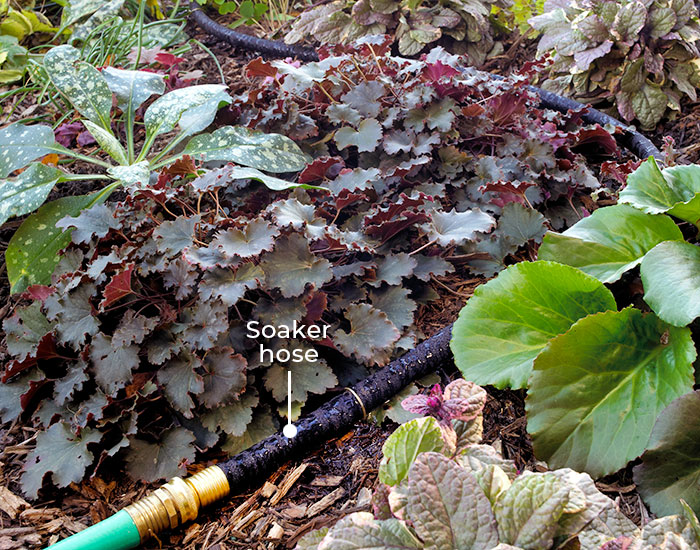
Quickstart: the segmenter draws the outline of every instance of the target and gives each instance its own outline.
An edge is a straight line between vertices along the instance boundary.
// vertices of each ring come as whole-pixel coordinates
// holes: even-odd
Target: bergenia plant
[[[257,169],[273,173],[294,172],[305,168],[307,157],[291,140],[281,135],[268,135],[241,127],[224,126],[210,133],[202,133],[213,121],[219,108],[232,102],[224,85],[207,84],[178,89],[163,95],[165,85],[163,76],[149,72],[106,68],[101,72],[92,65],[79,60],[79,51],[69,45],[54,47],[44,56],[44,66],[54,85],[79,113],[83,124],[109,158],[82,155],[58,144],[50,126],[14,124],[0,130],[0,186],[0,225],[9,218],[39,210],[25,220],[10,242],[6,254],[7,270],[13,292],[21,292],[30,285],[47,283],[58,260],[58,252],[70,242],[70,230],[64,232],[57,224],[64,217],[78,215],[81,211],[105,200],[113,190],[121,186],[131,189],[148,186],[153,172],[187,155],[203,161],[228,161],[247,167],[233,167],[231,179],[256,179],[277,190],[296,186],[287,181],[267,175]],[[41,207],[55,185],[73,180],[105,180],[106,187],[89,195],[62,198]],[[86,162],[98,168],[99,173],[72,174],[37,160],[51,153]],[[135,137],[136,111],[153,95],[161,95],[144,112],[145,137],[138,151]],[[113,96],[122,115],[113,118]],[[160,149],[154,152],[154,146],[160,138]]]

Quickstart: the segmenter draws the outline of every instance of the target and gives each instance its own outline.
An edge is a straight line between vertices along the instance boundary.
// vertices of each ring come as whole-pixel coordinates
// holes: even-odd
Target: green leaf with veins
[[[357,147],[358,152],[369,152],[374,151],[381,141],[383,134],[381,124],[375,119],[369,118],[361,121],[356,130],[351,127],[343,127],[336,131],[334,138],[339,150],[352,146]]]
[[[651,214],[667,213],[684,220],[696,224],[700,219],[700,166],[692,165],[669,168],[661,170],[652,156],[636,170],[627,177],[627,187],[620,192],[620,202],[629,204]]]
[[[500,540],[526,550],[536,550],[553,547],[558,524],[569,504],[572,487],[561,480],[551,473],[537,473],[527,472],[516,478],[508,489],[500,495],[494,506],[494,513],[497,521]]]
[[[196,372],[201,360],[194,355],[186,354],[179,358],[170,361],[167,367],[160,369],[157,374],[158,382],[163,386],[164,392],[170,404],[187,418],[192,418],[194,405],[191,395],[201,394],[204,390],[204,382],[201,376]]]
[[[287,298],[302,295],[308,282],[316,288],[319,288],[333,279],[330,262],[324,258],[320,258],[311,253],[308,241],[302,236],[298,234],[292,234],[277,240],[273,253],[268,253],[260,264],[265,274],[267,285],[272,288],[279,288],[283,296]]]
[[[432,451],[442,451],[443,445],[442,432],[436,419],[432,417],[422,417],[410,421],[403,424],[387,438],[382,449],[383,457],[379,469],[379,480],[383,483],[393,486],[397,485],[408,475],[412,465],[420,454]]]
[[[81,60],[80,51],[69,45],[55,46],[45,54],[43,64],[51,80],[56,87],[70,102],[80,114],[106,130],[110,128],[110,113],[112,106],[112,94],[103,76],[96,68]]]
[[[67,216],[76,216],[84,209],[104,201],[118,184],[113,184],[93,194],[64,197],[43,205],[38,211],[27,217],[11,238],[5,254],[8,275],[12,293],[22,292],[31,284],[48,284],[55,267],[60,259],[58,253],[71,242],[71,231],[63,231],[55,226],[58,221]]]
[[[253,262],[249,262],[242,265],[236,269],[215,267],[206,271],[199,284],[199,295],[204,299],[219,298],[225,304],[229,306],[235,305],[245,294],[246,290],[257,288],[260,280],[264,279],[264,274],[261,268]]]
[[[134,111],[140,107],[145,101],[153,95],[162,95],[165,90],[164,76],[151,72],[120,69],[112,67],[107,67],[103,69],[102,73],[111,91],[117,96],[118,106],[125,113],[130,105]]]
[[[585,472],[596,478],[617,471],[642,453],[649,439],[655,420],[664,408],[676,398],[692,390],[694,381],[692,364],[697,356],[689,329],[670,326],[651,313],[645,315],[640,310],[628,308],[619,312],[611,311],[590,315],[580,320],[567,332],[553,339],[535,360],[526,403],[528,431],[532,436],[535,453],[553,467],[566,467]]]
[[[140,348],[136,345],[119,345],[114,343],[112,337],[99,333],[92,338],[90,346],[90,356],[96,381],[107,395],[113,396],[131,380],[132,371],[139,366],[140,360],[138,354]]]
[[[232,348],[224,348],[213,350],[204,357],[204,390],[198,397],[199,401],[209,408],[214,408],[222,404],[234,401],[245,389],[247,381],[246,376],[247,360],[240,354],[235,354]]]
[[[80,286],[69,293],[62,294],[54,293],[48,296],[44,303],[48,319],[56,323],[56,331],[59,343],[68,344],[75,350],[79,349],[86,343],[86,336],[94,336],[98,331],[99,327],[97,318],[93,314],[91,299],[95,292],[94,284]]]
[[[20,216],[36,210],[42,205],[55,185],[63,175],[63,172],[53,167],[38,163],[33,163],[15,178],[0,181],[0,225],[4,224],[10,217]]]
[[[126,459],[128,463],[127,470],[132,478],[150,481],[155,481],[166,478],[171,478],[185,473],[185,464],[194,462],[195,456],[195,450],[193,444],[196,438],[189,430],[180,427],[165,431],[159,443],[150,443],[140,439],[131,439],[129,451]]]
[[[291,139],[280,134],[268,134],[239,126],[228,126],[217,129],[210,134],[202,134],[194,137],[189,141],[182,154],[186,154],[205,161],[218,160],[232,162],[242,165],[274,173],[293,172],[303,170],[307,163],[308,158]]]
[[[496,278],[477,288],[473,296],[462,310],[454,326],[450,345],[458,367],[466,379],[484,385],[489,384],[498,387],[522,388],[526,386],[534,360],[552,338],[567,331],[578,320],[593,313],[616,309],[616,303],[612,294],[602,283],[574,268],[551,262],[538,261],[533,263],[520,263],[509,267]]]
[[[127,154],[124,148],[114,135],[110,132],[88,120],[82,120],[82,122],[101,148],[111,156],[118,164],[123,165],[128,164]]]
[[[30,356],[34,356],[43,337],[51,331],[53,327],[41,310],[41,304],[38,300],[25,307],[17,308],[12,316],[5,319],[2,326],[5,333],[7,350],[12,355],[21,362]]]
[[[247,425],[246,432],[241,436],[228,436],[222,447],[229,455],[234,455],[248,448],[263,439],[275,433],[278,429],[278,425],[276,420],[268,406],[264,405],[254,411],[252,421]]]
[[[666,241],[683,241],[683,235],[672,219],[664,215],[650,215],[624,203],[596,210],[592,215],[582,219],[566,231],[560,234],[549,232],[545,237],[543,243],[538,252],[539,259],[554,261],[573,266],[605,283],[615,282],[627,271],[638,265],[646,254],[659,243]]]
[[[658,516],[682,513],[681,499],[685,500],[696,514],[700,514],[700,439],[700,389],[682,396],[675,400],[660,414],[652,431],[650,440],[642,457],[642,462],[634,468],[634,480],[645,502]]]
[[[645,291],[644,299],[661,319],[675,326],[686,326],[700,315],[700,247],[686,242],[663,242],[652,249],[642,260],[640,271]]]
[[[56,146],[54,135],[50,126],[42,125],[26,126],[22,124],[16,123],[0,129],[0,178],[5,178],[14,171],[25,166],[34,160],[53,152],[52,147]]]
[[[480,487],[474,475],[469,471],[443,455],[435,452],[422,452],[417,458],[410,469],[406,486],[407,499],[405,511],[406,518],[411,524],[427,550],[440,550],[448,548],[467,548],[475,550],[491,550],[498,542],[498,531],[491,504]]]
[[[370,300],[373,307],[385,313],[390,321],[399,329],[401,330],[412,324],[414,320],[414,312],[417,307],[416,302],[408,298],[411,290],[398,286],[389,286],[387,288],[370,292]]]
[[[226,91],[227,87],[223,85],[206,84],[177,89],[158,98],[149,106],[144,115],[144,121],[149,138],[172,131],[178,124],[183,135],[188,136],[202,131],[212,123],[220,107],[225,104],[230,104],[232,99]]]
[[[373,515],[368,512],[356,512],[343,518],[334,525],[325,538],[318,546],[318,550],[416,550],[425,548],[420,540],[416,538],[404,523],[394,518],[383,520],[374,519]]]
[[[24,493],[31,498],[37,498],[45,473],[51,473],[52,482],[59,488],[66,487],[72,483],[82,481],[86,468],[93,462],[93,455],[87,448],[87,444],[99,442],[102,437],[102,433],[88,428],[81,430],[80,436],[75,435],[67,424],[63,422],[57,422],[45,431],[39,432],[37,436],[36,447],[29,453],[21,479],[21,483]]]
[[[225,231],[219,232],[213,242],[219,250],[229,257],[240,256],[238,257],[246,258],[259,255],[262,251],[268,251],[272,249],[276,238],[279,234],[279,229],[263,218],[251,220],[242,230],[235,227],[230,228]]]

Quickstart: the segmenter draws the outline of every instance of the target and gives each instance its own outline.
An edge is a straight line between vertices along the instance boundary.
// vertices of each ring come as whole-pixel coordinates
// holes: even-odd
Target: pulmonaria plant
[[[286,184],[255,169],[259,168],[271,172],[292,172],[301,170],[308,160],[291,140],[283,136],[264,136],[240,127],[222,127],[211,133],[202,133],[213,121],[219,108],[231,102],[224,85],[202,85],[178,89],[163,95],[165,84],[163,76],[152,72],[124,70],[108,67],[101,72],[93,66],[80,60],[80,51],[68,45],[53,48],[44,55],[44,68],[54,85],[83,118],[77,123],[89,133],[110,160],[83,155],[61,145],[57,140],[69,142],[64,128],[59,128],[57,137],[49,126],[14,124],[0,130],[0,186],[0,225],[11,217],[38,211],[26,219],[11,240],[6,253],[8,275],[13,293],[21,292],[31,284],[47,284],[58,260],[58,252],[70,242],[70,233],[56,223],[65,216],[76,216],[83,210],[105,201],[112,191],[123,185],[128,190],[149,186],[153,172],[190,154],[202,160],[234,161],[246,167],[241,177],[256,177],[278,188]],[[40,207],[56,184],[76,180],[104,180],[108,183],[102,190],[88,195],[62,198]],[[48,155],[59,155],[87,162],[105,173],[71,174],[38,159]],[[136,151],[136,110],[154,95],[161,95],[144,110],[145,138],[140,150]],[[154,154],[150,154],[156,140],[178,128],[177,132]],[[116,99],[119,116],[113,111],[113,95]],[[174,149],[186,140],[186,145],[177,153]]]
[[[697,100],[696,88],[700,83],[700,53],[696,44],[700,36],[700,26],[697,7],[692,0],[628,0],[620,1],[577,0],[570,2],[545,2],[545,14],[529,19],[532,26],[542,33],[538,48],[538,55],[552,54],[554,61],[548,78],[542,85],[546,89],[588,101],[606,100],[615,103],[619,113],[627,121],[638,120],[644,129],[652,129],[668,111],[679,111],[682,98],[686,95],[692,102]]]
[[[372,498],[373,513],[361,512],[350,514],[331,526],[310,533],[299,541],[296,550],[328,550],[344,548],[455,550],[461,549],[490,550],[545,550],[574,547],[583,550],[603,550],[624,549],[645,550],[700,549],[700,530],[697,518],[686,505],[679,514],[653,520],[640,529],[621,512],[616,502],[600,492],[591,477],[566,468],[548,472],[518,471],[513,461],[504,458],[492,446],[481,444],[483,419],[480,410],[462,432],[461,445],[456,453],[442,437],[443,433],[434,417],[418,418],[402,425],[385,441],[379,473],[380,483]],[[482,388],[464,380],[458,380],[445,387],[445,397],[449,392],[483,405],[486,393]],[[438,400],[436,389],[428,399]],[[459,431],[458,421],[453,420],[455,428]]]
[[[324,44],[346,44],[367,35],[391,34],[400,54],[410,56],[418,54],[426,49],[428,45],[441,42],[453,53],[464,54],[471,65],[481,65],[497,43],[494,41],[490,15],[494,8],[507,8],[513,3],[508,0],[449,0],[442,2],[432,0],[421,2],[413,0],[336,0],[308,9],[299,16],[285,37],[287,43],[293,44],[305,39],[317,40]]]
[[[288,181],[263,175],[255,169],[228,164],[208,172],[202,169],[209,155],[184,156],[165,167],[145,185],[131,185],[123,199],[60,218],[60,226],[72,231],[72,242],[61,257],[49,286],[31,285],[23,296],[31,302],[18,308],[3,325],[9,355],[0,386],[0,412],[6,421],[24,415],[38,421],[37,447],[28,455],[22,482],[26,493],[35,496],[47,472],[59,487],[81,479],[89,468],[126,457],[131,475],[151,480],[176,474],[196,453],[220,444],[233,453],[275,430],[276,409],[286,412],[286,369],[294,371],[294,416],[310,397],[365,376],[367,367],[384,364],[424,338],[414,321],[419,307],[438,297],[430,284],[477,257],[485,272],[501,269],[505,256],[543,236],[546,220],[534,207],[553,215],[565,208],[574,216],[573,204],[597,182],[579,152],[591,143],[616,154],[614,139],[602,128],[580,128],[576,112],[563,116],[537,108],[537,99],[518,83],[491,81],[487,76],[459,71],[463,60],[438,50],[420,62],[391,57],[383,40],[306,65],[252,61],[248,71],[260,76],[248,93],[231,101],[231,115],[247,127],[234,130],[249,140],[237,158],[273,152],[279,163],[282,149],[313,161]],[[246,338],[248,321],[278,326],[296,323],[327,325],[329,337],[319,341]],[[257,354],[261,343],[274,352],[282,348],[319,349],[319,361],[279,364]],[[276,139],[258,131],[273,129],[290,136],[300,148],[275,149]],[[233,130],[222,128],[192,139],[214,139]],[[63,462],[61,457],[78,455],[81,461]]]

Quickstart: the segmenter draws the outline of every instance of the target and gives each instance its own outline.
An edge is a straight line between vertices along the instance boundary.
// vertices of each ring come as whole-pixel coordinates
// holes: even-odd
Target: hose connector
[[[172,479],[166,484],[140,500],[128,506],[124,509],[132,519],[138,530],[141,542],[167,529],[176,527],[197,517],[200,507],[206,506],[227,496],[230,490],[229,483],[223,471],[218,466],[212,466],[184,480],[178,477]]]

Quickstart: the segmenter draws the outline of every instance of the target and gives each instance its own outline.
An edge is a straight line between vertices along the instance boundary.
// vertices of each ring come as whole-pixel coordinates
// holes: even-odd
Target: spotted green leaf
[[[147,99],[153,95],[162,95],[165,90],[165,85],[163,76],[158,74],[145,71],[138,71],[119,69],[112,67],[107,67],[102,72],[110,89],[117,97],[118,105],[121,110],[126,112],[130,102],[133,110],[138,109]]]
[[[103,150],[109,154],[119,165],[127,164],[127,155],[124,148],[111,131],[108,131],[89,120],[83,120],[82,122]]]
[[[48,284],[55,267],[60,258],[57,254],[71,242],[71,230],[64,231],[56,227],[56,223],[66,216],[76,217],[82,210],[104,201],[118,184],[115,183],[97,192],[87,195],[64,197],[46,204],[26,219],[12,237],[5,253],[8,277],[11,285],[11,292],[16,293],[24,291],[30,284]]]
[[[269,188],[276,191],[280,191],[299,187],[307,189],[325,189],[321,187],[304,184],[298,184],[279,178],[267,175],[254,168],[242,167],[235,167],[229,172],[231,180],[242,179],[249,179],[261,182]]]
[[[104,24],[118,15],[124,4],[124,0],[111,0],[107,2],[99,2],[98,9],[93,13],[83,22],[77,25],[73,28],[73,32],[70,38],[70,43],[86,40],[97,27]]]
[[[14,171],[25,166],[34,160],[52,152],[52,148],[55,144],[54,134],[50,126],[38,125],[27,126],[16,123],[0,129],[0,178],[5,178]]]
[[[52,82],[56,87],[84,117],[106,129],[110,128],[110,113],[112,105],[112,94],[105,79],[96,68],[80,60],[80,50],[68,45],[53,47],[44,57],[44,66]]]
[[[151,172],[148,161],[142,161],[134,164],[122,166],[113,166],[107,170],[108,174],[114,178],[121,181],[126,187],[134,186],[145,185],[149,182]]]
[[[210,134],[204,134],[193,137],[182,153],[200,158],[204,161],[217,160],[234,162],[238,164],[276,173],[299,171],[305,168],[307,161],[307,157],[292,140],[285,136],[278,134],[267,134],[240,126],[236,127],[229,126],[218,129]]]
[[[104,0],[70,0],[64,8],[61,19],[62,26],[66,27],[69,26],[83,18],[94,13],[104,5]]]
[[[178,89],[160,97],[148,107],[144,115],[144,120],[147,132],[150,137],[172,131],[178,124],[183,135],[191,135],[203,130],[212,123],[217,112],[223,104],[228,104],[233,100],[226,91],[226,86],[209,84],[189,87]]]
[[[33,163],[16,178],[5,180],[0,180],[0,225],[4,224],[8,218],[29,213],[41,206],[50,192],[63,173],[55,168],[38,163]]]

